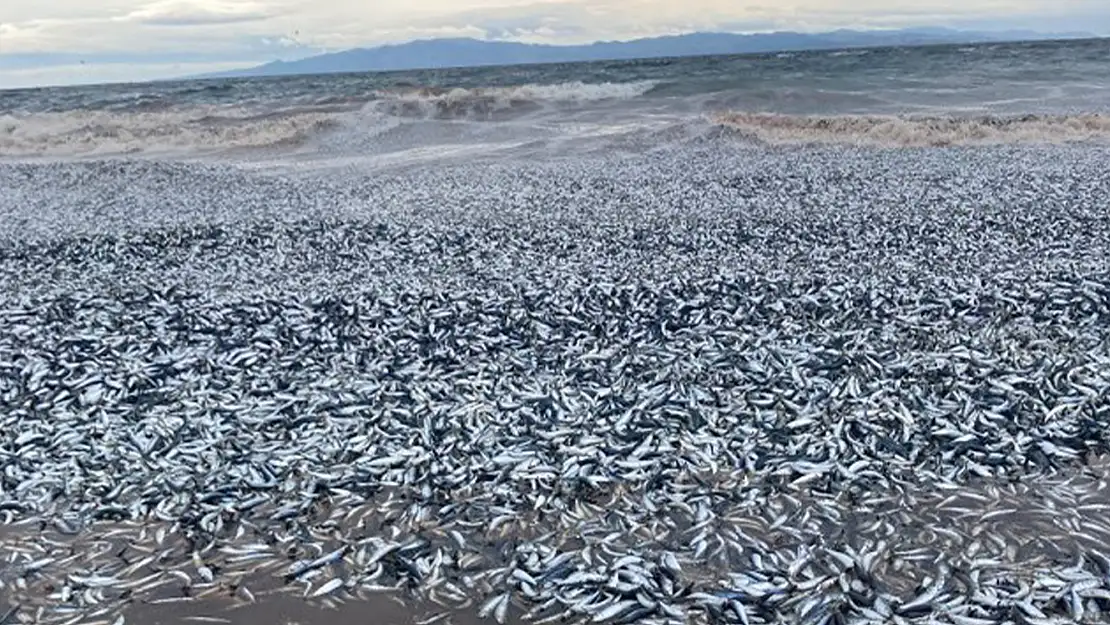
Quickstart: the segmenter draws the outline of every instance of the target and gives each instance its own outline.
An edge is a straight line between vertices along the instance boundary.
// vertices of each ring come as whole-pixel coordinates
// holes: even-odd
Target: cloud
[[[99,0],[93,1],[67,0],[40,0],[12,1],[0,2],[0,23],[18,23],[36,20],[51,19],[83,19],[121,15],[136,8],[142,2],[138,0]]]
[[[887,28],[928,25],[980,28],[1027,28],[1110,33],[1110,3],[1103,0],[97,0],[0,0],[0,73],[17,69],[10,60],[21,57],[20,71],[26,71],[28,55],[37,55],[43,66],[68,66],[75,57],[94,64],[106,55],[129,56],[136,67],[153,68],[162,62],[220,63],[247,66],[276,59],[290,59],[332,50],[433,37],[473,37],[545,43],[577,43],[661,35],[698,30],[758,31],[777,30],[813,31],[840,28]],[[180,74],[168,68],[164,75]]]
[[[467,23],[489,31],[493,37],[552,43],[578,43],[608,39],[627,39],[701,30],[763,31],[770,30],[820,31],[841,28],[889,28],[926,25],[943,25],[967,22],[983,23],[1003,19],[1036,27],[1044,16],[1066,16],[1071,12],[1060,5],[1070,5],[1073,12],[1084,6],[1101,13],[1103,30],[1110,30],[1110,8],[1104,0],[1069,0],[1052,2],[1045,0],[921,0],[898,2],[883,0],[770,0],[739,1],[734,0],[565,0],[559,1],[470,9],[432,17],[432,21]]]
[[[30,70],[40,68],[73,66],[142,65],[150,65],[154,64],[166,66],[185,64],[226,63],[220,54],[197,52],[184,52],[160,55],[153,59],[148,56],[123,53],[103,53],[92,55],[69,53],[50,53],[7,55],[0,57],[0,71],[11,70]]]
[[[265,20],[273,16],[264,6],[254,2],[249,2],[222,0],[165,0],[146,5],[129,13],[121,19],[155,26],[197,26],[217,24],[226,24]]]
[[[970,0],[958,3],[947,0],[917,0],[912,6],[894,5],[887,0],[788,0],[777,2],[770,0],[739,1],[731,0],[557,0],[467,9],[421,18],[431,24],[448,23],[469,24],[488,32],[491,38],[520,40],[539,43],[583,43],[601,40],[618,40],[674,34],[682,32],[723,30],[740,31],[794,30],[812,31],[849,27],[891,27],[917,25],[930,19],[942,22],[959,18],[970,19],[1001,11],[994,5],[1000,0]],[[1035,2],[1039,0],[1008,0],[1009,4]]]
[[[40,67],[27,67],[9,70],[0,70],[0,89],[17,89],[44,85],[134,82],[159,79],[169,76],[191,75],[222,71],[241,67],[242,63],[144,63],[138,60],[133,59],[126,63],[53,65]]]

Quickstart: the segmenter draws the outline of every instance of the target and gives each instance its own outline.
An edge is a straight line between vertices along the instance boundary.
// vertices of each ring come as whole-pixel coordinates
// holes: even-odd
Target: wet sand
[[[497,622],[492,619],[479,619],[472,609],[449,611],[432,607],[423,608],[405,605],[387,598],[364,601],[347,601],[328,607],[309,603],[299,597],[284,595],[273,595],[253,604],[230,606],[217,600],[154,605],[133,605],[124,612],[126,622],[135,625],[195,625],[204,623],[238,625],[409,625],[439,623],[451,623],[455,625],[485,625]],[[521,621],[510,618],[509,623]]]
[[[1100,522],[1099,510],[1110,508],[1110,458],[1089,458],[1087,465],[1021,484],[982,479],[953,491],[942,488],[908,488],[903,496],[860,501],[855,514],[845,517],[822,516],[830,502],[803,490],[768,501],[769,516],[751,511],[747,527],[764,526],[754,537],[787,550],[798,549],[801,534],[788,528],[768,527],[769,517],[787,513],[793,524],[799,517],[814,518],[814,523],[805,523],[807,535],[861,546],[873,540],[896,540],[895,553],[919,552],[913,560],[877,569],[893,591],[906,596],[933,570],[927,561],[947,553],[976,557],[978,550],[990,548],[990,537],[1002,538],[1013,550],[1007,559],[1020,570],[1031,571],[1043,567],[1073,564],[1078,553],[1110,543],[1110,525]],[[438,623],[473,625],[496,623],[493,618],[478,618],[479,606],[486,597],[472,596],[469,603],[446,608],[412,596],[400,588],[394,591],[340,590],[320,598],[308,598],[332,576],[327,573],[288,583],[282,574],[291,558],[275,557],[254,568],[255,572],[226,575],[232,566],[217,550],[206,551],[206,561],[223,573],[217,582],[186,587],[172,579],[145,593],[133,593],[121,609],[126,623],[142,625],[181,625],[202,623],[247,625],[415,625]],[[26,525],[0,527],[1,554],[10,560],[13,554],[29,552],[28,546],[37,536],[55,544],[58,557],[67,552],[91,554],[90,558],[116,557],[126,562],[145,552],[139,537],[155,535],[155,524],[97,524],[72,537]],[[194,573],[187,546],[177,544],[163,561],[144,569],[141,574],[156,570]],[[687,569],[687,575],[712,585],[711,580],[727,578],[737,565],[707,561],[703,570]],[[51,575],[48,581],[41,577],[36,592],[21,594],[23,600],[36,593],[43,599],[64,579],[66,571],[43,570]],[[26,604],[0,623],[33,622],[34,609]],[[524,606],[515,602],[505,623],[523,623]],[[114,610],[81,622],[112,624],[118,614]]]
[[[472,611],[423,610],[385,599],[373,601],[347,602],[330,608],[310,604],[297,597],[275,596],[258,603],[230,607],[218,601],[197,601],[176,603],[132,605],[123,612],[124,622],[133,625],[194,625],[207,623],[217,625],[429,625],[436,623],[459,625],[486,625],[497,622],[492,619],[480,619]],[[33,618],[33,614],[7,604],[0,613],[0,624],[18,623]],[[506,622],[510,625],[523,622],[511,616]],[[114,619],[102,620],[97,622],[112,623]]]

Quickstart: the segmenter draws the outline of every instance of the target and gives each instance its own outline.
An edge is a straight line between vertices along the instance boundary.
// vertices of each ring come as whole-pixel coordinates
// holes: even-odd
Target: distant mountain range
[[[1033,40],[1086,38],[1095,36],[1087,33],[1044,33],[1032,31],[967,31],[942,28],[915,28],[895,30],[840,30],[822,33],[779,32],[757,34],[697,33],[622,41],[599,42],[586,45],[549,45],[461,38],[421,40],[369,48],[359,48],[314,56],[294,61],[276,61],[255,67],[192,77],[197,78],[241,77],[427,69],[439,68],[635,59],[640,58],[716,55],[872,47]]]

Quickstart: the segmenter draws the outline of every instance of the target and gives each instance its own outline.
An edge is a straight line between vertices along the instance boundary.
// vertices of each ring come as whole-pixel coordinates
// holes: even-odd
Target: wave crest
[[[712,122],[764,143],[773,145],[840,144],[880,147],[932,147],[1029,143],[1051,144],[1110,140],[1110,115],[1095,113],[1067,115],[1030,114],[1011,116],[985,116],[963,117],[871,115],[806,116],[766,113],[726,112],[713,115]]]
[[[15,115],[0,115],[0,156],[69,156],[148,153],[270,147],[294,145],[322,131],[339,126],[335,114],[319,111],[230,115],[218,110],[202,108],[189,110],[145,112],[77,111],[61,113],[39,113]]]
[[[533,84],[507,87],[451,88],[418,87],[378,91],[374,93],[377,99],[369,105],[375,112],[402,117],[444,120],[456,119],[479,120],[503,120],[517,115],[540,111],[552,106],[632,99],[645,95],[658,85],[654,80],[622,83],[593,83],[573,82],[545,85]]]
[[[528,113],[583,104],[636,98],[649,92],[657,83],[647,81],[624,83],[570,83],[462,89],[416,87],[387,90],[329,104],[289,107],[277,111],[238,105],[191,106],[186,108],[124,110],[112,109],[53,112],[0,114],[0,157],[70,157],[130,154],[162,154],[223,152],[241,149],[297,146],[327,130],[343,129],[358,137],[372,136],[407,120],[459,120],[490,121],[509,120]]]

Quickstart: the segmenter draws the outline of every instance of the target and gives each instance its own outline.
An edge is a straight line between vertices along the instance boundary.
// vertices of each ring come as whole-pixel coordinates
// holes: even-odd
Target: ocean
[[[1110,58],[1108,41],[1077,41],[817,52],[403,73],[155,83],[0,92],[0,623],[154,625],[293,623],[341,625],[524,624],[658,625],[1107,623],[1110,612]]]
[[[0,155],[7,157],[99,156],[133,154],[206,156],[283,155],[306,159],[350,157],[396,163],[428,160],[428,150],[470,158],[607,147],[658,148],[662,143],[706,135],[721,127],[761,144],[824,143],[897,147],[1045,142],[1104,141],[1110,132],[1110,66],[1105,62],[1110,45],[1106,40],[1085,40],[849,50],[423,71],[172,82],[0,91]]]

